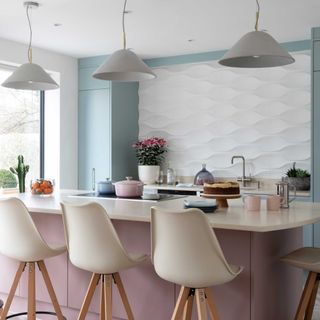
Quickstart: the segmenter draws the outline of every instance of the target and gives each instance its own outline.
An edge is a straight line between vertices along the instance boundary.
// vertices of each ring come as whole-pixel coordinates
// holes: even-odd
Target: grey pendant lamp
[[[266,32],[258,30],[259,17],[260,13],[260,6],[258,0],[256,0],[257,6],[255,30],[244,35],[222,58],[219,62],[221,65],[233,67],[246,68],[257,68],[281,66],[293,63],[295,60],[287,51],[283,49],[275,39]]]
[[[2,86],[9,88],[25,90],[47,90],[56,89],[60,87],[41,66],[32,62],[32,29],[30,20],[29,11],[31,9],[37,8],[40,5],[36,2],[24,2],[24,6],[26,7],[26,13],[28,21],[30,32],[29,44],[28,51],[28,60],[29,62],[22,65],[11,74],[2,84]]]
[[[145,80],[152,79],[156,77],[156,76],[150,68],[133,52],[126,48],[125,16],[127,12],[126,9],[127,0],[125,0],[122,15],[123,44],[124,48],[120,50],[116,51],[109,57],[106,60],[93,74],[93,77],[98,79],[122,82],[129,82]]]

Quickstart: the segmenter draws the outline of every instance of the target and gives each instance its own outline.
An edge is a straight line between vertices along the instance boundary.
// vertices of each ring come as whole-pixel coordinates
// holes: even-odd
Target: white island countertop
[[[261,210],[258,212],[250,212],[245,210],[241,199],[228,200],[229,207],[216,210],[214,214],[207,214],[212,227],[223,229],[263,232],[289,229],[309,224],[315,223],[320,221],[320,203],[302,202],[295,201],[290,204],[290,209],[282,209],[276,212],[266,210],[266,201],[262,200]],[[95,201],[103,205],[112,219],[132,221],[150,222],[150,207],[157,206],[173,210],[182,210],[184,198],[175,199],[157,202],[153,201],[95,198],[91,199],[90,198],[70,197],[70,195],[84,192],[71,190],[64,190],[62,191],[55,191],[54,195],[48,197],[36,196],[27,193],[21,194],[1,195],[1,198],[10,196],[14,196],[20,198],[28,208],[30,212],[34,212],[54,214],[61,214],[60,202],[63,201],[80,204],[90,201]],[[195,199],[197,197],[188,197]]]

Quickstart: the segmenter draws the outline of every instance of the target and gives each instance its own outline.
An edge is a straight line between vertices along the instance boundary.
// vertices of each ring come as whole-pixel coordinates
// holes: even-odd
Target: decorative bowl
[[[32,194],[37,195],[49,195],[53,193],[54,189],[54,180],[52,179],[44,179],[41,178],[37,179],[31,180],[30,186],[31,192]]]

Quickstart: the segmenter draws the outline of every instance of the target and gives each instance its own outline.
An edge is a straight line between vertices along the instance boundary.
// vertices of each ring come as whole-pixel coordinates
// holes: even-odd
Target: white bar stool
[[[1,320],[27,314],[29,320],[36,320],[36,314],[43,314],[56,315],[59,320],[65,319],[62,313],[55,293],[44,262],[43,260],[60,254],[66,251],[66,246],[55,248],[49,247],[42,238],[35,225],[27,209],[22,201],[17,198],[10,198],[8,199],[0,200],[0,253],[13,259],[20,261],[20,263],[8,296],[0,316]],[[28,312],[23,312],[7,316],[21,276],[27,265],[29,266],[28,279]],[[55,313],[46,311],[36,311],[35,269],[36,263],[42,275],[53,305]]]
[[[171,211],[167,211],[154,206],[151,211],[152,247],[152,260],[157,274],[162,278],[168,281],[181,285],[181,289],[171,320],[177,320],[182,318],[187,320],[191,319],[194,295],[197,303],[198,320],[207,320],[207,303],[212,319],[217,320],[219,319],[217,310],[215,306],[212,293],[209,287],[225,283],[231,281],[242,271],[242,267],[231,265],[227,263],[214,232],[210,225],[206,215],[198,209],[191,209],[175,212]]]
[[[95,290],[101,279],[100,312],[100,319],[112,320],[112,279],[117,286],[125,309],[129,320],[133,320],[134,318],[132,311],[119,274],[121,270],[133,267],[146,260],[147,255],[129,255],[123,247],[110,219],[109,218],[105,209],[97,203],[92,202],[84,205],[77,205],[61,203],[66,237],[70,261],[77,267],[92,273],[91,280],[77,320],[84,320],[86,315]]]
[[[308,276],[295,316],[294,320],[311,320],[315,303],[316,298],[319,285],[320,275],[320,248],[306,247],[294,251],[283,257],[281,260],[294,266],[309,271]]]

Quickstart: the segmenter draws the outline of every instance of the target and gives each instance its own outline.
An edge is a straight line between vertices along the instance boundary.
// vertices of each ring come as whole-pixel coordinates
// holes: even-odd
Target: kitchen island
[[[214,293],[221,320],[257,320],[272,319],[291,320],[296,309],[303,284],[303,274],[301,270],[293,268],[279,261],[280,257],[302,245],[302,226],[320,221],[320,203],[310,203],[294,202],[289,209],[283,209],[278,212],[266,212],[264,200],[260,212],[245,212],[241,199],[229,201],[229,208],[219,209],[213,214],[208,215],[210,222],[216,233],[226,257],[230,263],[244,266],[244,270],[233,282],[212,288]],[[170,319],[179,290],[178,286],[161,279],[154,273],[152,263],[148,262],[141,266],[127,270],[121,273],[136,320],[165,320]],[[177,199],[157,202],[151,201],[91,198],[104,206],[112,219],[121,240],[129,252],[150,253],[150,207],[156,205],[169,209],[178,210],[183,207],[183,199]],[[72,266],[66,254],[49,259],[47,263],[63,311],[69,320],[76,319],[88,285],[90,274]],[[44,238],[50,243],[59,244],[64,243],[64,234],[61,216],[60,201],[84,203],[91,199],[71,196],[79,191],[56,192],[53,197],[40,197],[27,194],[16,195],[25,203]],[[5,299],[18,263],[0,255],[0,291]],[[27,291],[25,277],[18,288],[13,310],[25,309],[25,299]],[[39,308],[50,308],[49,298],[39,277],[37,286],[38,304]],[[113,304],[115,319],[126,319],[118,294],[115,290]],[[89,320],[98,319],[99,302],[97,294],[90,308]],[[190,236],[196,238],[196,234]]]

